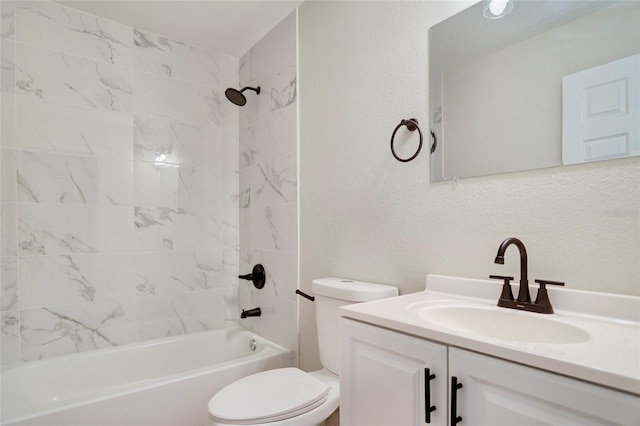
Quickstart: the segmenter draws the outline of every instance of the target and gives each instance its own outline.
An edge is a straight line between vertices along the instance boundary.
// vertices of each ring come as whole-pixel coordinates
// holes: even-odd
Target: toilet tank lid
[[[361,302],[374,300],[397,296],[399,293],[396,287],[389,285],[364,282],[342,278],[329,277],[316,279],[312,281],[312,292],[317,295],[348,301]]]

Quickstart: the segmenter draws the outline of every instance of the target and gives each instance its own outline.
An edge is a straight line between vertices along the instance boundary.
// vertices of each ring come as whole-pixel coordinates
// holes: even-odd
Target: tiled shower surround
[[[247,274],[256,263],[264,264],[267,275],[267,283],[263,289],[257,291],[250,282],[241,283],[239,294],[242,309],[261,307],[262,317],[248,319],[243,324],[258,334],[297,352],[298,342],[297,297],[295,293],[298,281],[297,116],[297,89],[296,15],[294,11],[240,59],[240,86],[261,87],[261,94],[245,91],[248,103],[240,109],[240,270]]]
[[[2,128],[1,175],[2,365],[11,364],[160,337],[223,327],[239,323],[239,303],[240,209],[245,207],[239,192],[239,108],[229,103],[222,95],[226,87],[238,87],[239,71],[238,59],[105,20],[49,2],[2,2]],[[256,232],[255,240],[260,244],[265,231],[296,235],[295,180],[296,118],[294,105],[293,121],[272,122],[271,147],[260,147],[275,154],[286,139],[287,155],[293,155],[293,187],[285,185],[276,192],[293,191],[293,211],[284,211],[267,197],[247,226],[258,230],[264,223],[285,228]],[[256,111],[256,123],[280,116],[295,99],[281,102],[278,76],[262,83],[264,110]],[[295,289],[297,277],[288,275],[292,266],[275,255],[275,276],[286,275]],[[286,245],[273,249],[296,253],[297,237],[287,239]],[[259,160],[272,168],[284,153]],[[261,42],[247,56],[261,55]],[[295,57],[291,69],[277,71],[295,75]],[[280,183],[265,176],[272,190]]]

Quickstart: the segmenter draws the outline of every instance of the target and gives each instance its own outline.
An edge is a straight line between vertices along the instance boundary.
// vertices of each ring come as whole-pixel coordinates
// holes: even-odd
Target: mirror
[[[437,145],[431,159],[431,181],[480,176],[640,155],[640,1],[610,1],[513,0],[513,10],[501,19],[486,19],[483,15],[484,0],[429,29],[430,126],[437,139]]]

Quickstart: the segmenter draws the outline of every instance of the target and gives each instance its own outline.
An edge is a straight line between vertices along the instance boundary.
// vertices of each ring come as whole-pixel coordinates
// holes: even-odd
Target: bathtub
[[[201,426],[207,418],[207,402],[218,390],[241,377],[268,369],[291,366],[292,358],[290,351],[239,327],[230,328],[191,334],[59,357],[22,365],[4,371],[1,376],[1,425],[83,425],[123,425],[158,425]],[[252,339],[256,341],[256,349],[252,351],[250,345]]]

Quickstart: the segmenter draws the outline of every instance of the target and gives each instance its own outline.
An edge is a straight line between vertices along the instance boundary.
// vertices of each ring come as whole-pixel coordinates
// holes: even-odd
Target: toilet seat
[[[208,408],[210,419],[216,422],[232,425],[245,425],[269,423],[288,419],[301,415],[318,407],[327,401],[330,388],[326,383],[297,368],[282,368],[266,371],[249,376],[235,382],[224,388],[210,400]]]

